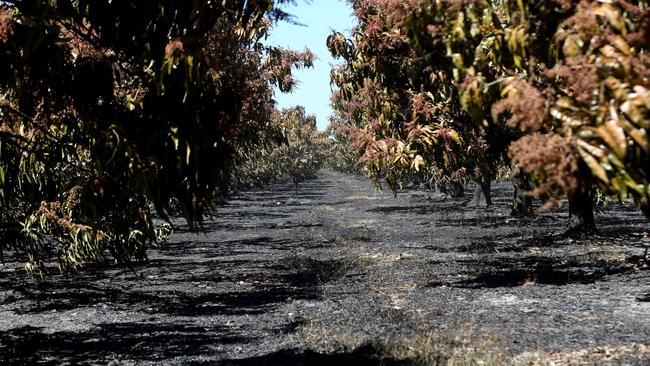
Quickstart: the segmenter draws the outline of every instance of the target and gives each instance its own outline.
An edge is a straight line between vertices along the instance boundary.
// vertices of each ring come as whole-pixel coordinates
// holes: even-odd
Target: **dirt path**
[[[423,191],[404,191],[395,198],[389,192],[377,193],[365,178],[324,171],[318,179],[299,186],[280,185],[239,195],[218,210],[203,234],[193,234],[180,227],[168,246],[152,252],[150,261],[131,270],[115,267],[89,267],[74,276],[54,276],[37,289],[8,263],[0,268],[0,363],[107,363],[114,360],[122,364],[205,364],[248,365],[271,364],[405,364],[454,360],[461,363],[479,359],[495,364],[540,360],[581,363],[650,364],[650,303],[634,301],[639,292],[650,290],[650,273],[639,259],[648,225],[643,217],[628,207],[612,206],[598,217],[600,235],[576,241],[559,235],[566,217],[558,210],[521,223],[508,217],[510,186],[501,183],[494,188],[495,206],[487,210],[466,209],[462,201]]]

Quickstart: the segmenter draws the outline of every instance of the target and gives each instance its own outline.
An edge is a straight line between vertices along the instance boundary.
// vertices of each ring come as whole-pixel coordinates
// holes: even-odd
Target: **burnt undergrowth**
[[[458,275],[465,278],[453,281],[433,281],[428,284],[432,287],[443,286],[465,288],[486,288],[509,287],[538,284],[559,286],[574,284],[590,284],[604,279],[608,276],[636,272],[645,263],[639,256],[632,256],[619,260],[611,260],[601,259],[591,260],[587,258],[558,258],[543,256],[529,255],[522,257],[506,257],[502,256],[497,259],[488,259],[470,260],[465,263],[467,269]]]
[[[332,365],[351,366],[364,365],[375,366],[408,366],[414,364],[409,360],[400,360],[388,357],[382,356],[383,350],[372,345],[367,345],[358,348],[350,352],[342,353],[320,353],[312,351],[296,350],[283,350],[268,355],[244,359],[224,361],[223,366],[255,366],[260,365],[269,366],[273,365],[282,366],[309,366],[313,365],[318,366],[328,366]]]
[[[49,365],[72,364],[106,364],[113,360],[125,359],[124,354],[133,362],[161,362],[178,357],[190,359],[209,353],[215,354],[215,346],[253,341],[251,337],[238,333],[226,326],[190,326],[182,324],[171,324],[167,325],[139,323],[102,324],[91,331],[79,332],[61,332],[49,333],[38,327],[29,326],[13,329],[0,334],[0,360],[4,364],[38,364]]]
[[[647,279],[647,259],[642,257],[648,225],[631,206],[614,203],[597,217],[598,234],[575,239],[564,234],[566,216],[561,207],[527,218],[509,218],[511,193],[506,183],[493,185],[493,206],[484,210],[464,207],[467,202],[413,189],[397,195],[375,192],[365,179],[327,172],[320,179],[296,187],[286,184],[233,195],[203,225],[203,233],[195,234],[177,220],[174,235],[166,246],[152,250],[149,260],[121,267],[109,262],[86,265],[76,273],[63,275],[55,271],[39,284],[27,279],[16,263],[18,256],[7,252],[0,276],[0,364],[105,364],[115,359],[122,364],[323,365],[411,365],[428,346],[426,359],[447,362],[446,356],[474,348],[473,342],[456,342],[458,334],[445,335],[468,323],[478,337],[495,332],[484,324],[502,325],[505,318],[520,328],[508,328],[503,347],[520,350],[537,349],[551,343],[554,348],[591,346],[594,342],[641,342],[650,336],[646,313],[634,308],[634,299]],[[543,305],[536,314],[516,312],[520,297]],[[488,306],[491,298],[501,305],[504,297],[515,299],[509,308]],[[555,338],[536,326],[546,323],[563,336]],[[478,322],[470,317],[481,310],[486,318]],[[460,326],[443,327],[450,317]],[[404,346],[391,353],[391,341]],[[565,317],[582,321],[555,322]],[[564,300],[565,293],[581,302]],[[612,293],[598,292],[603,285]],[[609,318],[615,325],[607,329]]]
[[[135,272],[107,273],[103,271],[87,272],[74,275],[55,277],[38,284],[27,283],[20,287],[14,287],[13,295],[2,300],[2,305],[8,305],[12,302],[20,302],[17,313],[36,313],[52,311],[65,311],[88,306],[109,305],[114,309],[180,316],[231,315],[246,315],[263,313],[276,304],[292,300],[321,298],[319,286],[344,276],[347,270],[356,267],[347,260],[324,260],[291,256],[284,260],[259,262],[257,269],[248,261],[185,262],[181,264],[168,260],[153,260],[148,263],[146,272],[152,272],[152,268],[160,267],[155,276],[139,274]],[[223,284],[247,284],[241,290],[223,291]],[[219,269],[207,271],[196,270],[207,266]],[[151,289],[165,284],[165,289],[158,291]],[[247,271],[237,271],[245,264]],[[206,291],[206,286],[215,289]]]

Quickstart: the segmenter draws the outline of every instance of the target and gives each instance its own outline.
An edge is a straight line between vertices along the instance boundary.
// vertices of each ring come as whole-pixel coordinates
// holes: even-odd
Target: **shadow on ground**
[[[268,366],[274,365],[281,366],[329,366],[333,365],[350,366],[364,365],[375,366],[402,366],[413,365],[410,362],[388,358],[381,358],[377,356],[380,351],[371,346],[365,346],[348,353],[323,354],[311,351],[289,350],[284,350],[263,356],[234,360],[228,360],[223,362],[223,366],[255,366],[259,365]]]
[[[480,310],[487,318],[473,324],[496,324],[496,329],[504,329],[504,318],[517,326],[506,329],[514,334],[508,345],[521,351],[550,344],[558,349],[608,342],[612,344],[648,339],[647,313],[620,299],[636,289],[628,281],[642,267],[640,243],[647,224],[630,207],[614,206],[615,214],[599,217],[600,235],[577,241],[560,234],[565,217],[560,209],[525,220],[508,218],[510,192],[497,185],[494,192],[495,206],[489,209],[467,209],[462,201],[432,195],[428,192],[409,191],[396,198],[375,193],[365,179],[327,172],[320,179],[298,186],[278,185],[241,194],[222,204],[204,226],[205,234],[195,235],[181,224],[168,246],[152,252],[151,260],[125,268],[112,265],[89,265],[75,275],[54,275],[36,286],[18,272],[2,267],[0,282],[0,364],[105,364],[116,359],[122,364],[324,365],[401,365],[410,363],[380,356],[386,351],[358,344],[380,344],[387,339],[400,342],[418,326],[431,333],[445,328],[443,316],[462,322]],[[545,304],[538,313],[526,313],[516,307],[491,306],[505,298],[519,299]],[[368,339],[338,348],[347,334],[366,335]],[[565,286],[607,282],[610,293],[591,286]],[[303,342],[320,341],[329,336],[325,350]],[[538,325],[545,323],[561,336],[554,338]],[[582,321],[558,322],[565,317]]]

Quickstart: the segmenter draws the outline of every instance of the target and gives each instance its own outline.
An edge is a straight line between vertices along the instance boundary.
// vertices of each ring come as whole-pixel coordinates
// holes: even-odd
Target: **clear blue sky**
[[[331,113],[330,100],[331,91],[329,81],[330,65],[336,62],[331,56],[326,46],[326,39],[333,29],[348,34],[354,23],[351,7],[343,0],[314,0],[309,3],[304,0],[297,0],[297,6],[286,6],[285,10],[296,17],[296,21],[306,26],[301,26],[282,22],[276,25],[267,41],[270,44],[298,50],[309,48],[317,57],[313,68],[293,72],[300,83],[291,94],[284,94],[276,90],[275,96],[279,109],[300,105],[304,106],[307,113],[316,115],[319,130],[324,130],[329,123],[328,118]]]

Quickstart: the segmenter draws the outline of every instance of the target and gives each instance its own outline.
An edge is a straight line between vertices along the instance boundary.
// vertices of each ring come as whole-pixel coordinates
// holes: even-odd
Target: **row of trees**
[[[272,85],[289,92],[294,84],[291,69],[312,66],[312,53],[289,51],[266,46],[262,43],[274,21],[291,19],[278,7],[293,0],[155,1],[98,0],[60,1],[20,0],[0,3],[0,208],[0,251],[10,249],[26,255],[26,269],[35,276],[43,275],[45,259],[56,258],[63,270],[73,269],[88,261],[102,261],[107,250],[120,263],[146,258],[146,249],[163,241],[169,230],[153,221],[154,210],[163,220],[179,210],[191,226],[197,228],[206,209],[243,177],[241,171],[251,167],[241,160],[258,148],[294,161],[303,151],[290,150],[313,142],[314,123],[299,110],[278,113],[274,106]],[[283,152],[275,152],[270,145],[289,141]],[[296,182],[305,177],[294,173]]]
[[[395,190],[407,176],[431,176],[439,182],[475,180],[478,194],[485,194],[489,204],[489,183],[503,166],[510,166],[517,189],[553,202],[568,194],[572,228],[591,231],[594,227],[592,204],[595,190],[624,199],[630,196],[646,216],[650,217],[650,59],[647,54],[650,37],[650,12],[647,1],[524,1],[505,0],[427,1],[351,0],[358,23],[350,38],[336,31],[327,39],[331,53],[345,62],[332,72],[332,83],[338,88],[333,98],[337,114],[336,126],[345,121],[344,135],[337,139],[351,141],[349,155],[361,154],[360,162],[368,176],[377,182],[383,179]],[[526,197],[519,196],[513,213],[529,212]]]
[[[236,160],[236,168],[233,172],[232,189],[266,185],[274,182],[290,180],[296,185],[306,180],[315,178],[317,173],[325,162],[325,151],[329,148],[329,144],[324,133],[318,133],[315,116],[306,114],[302,105],[273,113],[272,121],[279,126],[283,136],[279,143],[271,141],[239,150]]]

